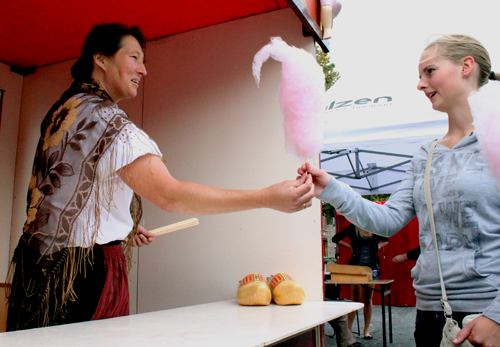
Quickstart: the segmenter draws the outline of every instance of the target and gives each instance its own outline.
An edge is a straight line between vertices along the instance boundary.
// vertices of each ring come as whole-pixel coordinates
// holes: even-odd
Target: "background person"
[[[334,330],[336,338],[337,346],[340,347],[364,347],[361,343],[357,342],[348,326],[348,316],[344,315],[334,320],[328,322]]]
[[[413,249],[407,253],[402,254],[395,256],[392,260],[393,262],[398,264],[402,263],[407,260],[411,260],[416,261],[418,258],[420,254],[420,246]]]
[[[373,271],[373,280],[379,279],[379,266],[380,262],[377,254],[379,249],[388,244],[388,239],[371,233],[359,228],[352,224],[335,235],[332,239],[333,242],[348,248],[353,252],[348,265],[369,266]],[[363,299],[364,305],[363,309],[364,321],[364,339],[372,339],[369,329],[373,310],[373,294],[374,284],[369,284],[363,290],[361,285],[351,285],[352,302],[361,302],[361,294],[363,291]],[[352,333],[353,322],[357,312],[352,312],[348,314],[349,319],[348,324],[349,329]],[[349,237],[351,244],[346,243],[343,239]]]

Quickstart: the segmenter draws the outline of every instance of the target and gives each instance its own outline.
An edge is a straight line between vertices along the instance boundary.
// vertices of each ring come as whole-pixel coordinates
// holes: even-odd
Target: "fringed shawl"
[[[117,161],[109,151],[113,142],[124,128],[131,123],[126,114],[119,109],[95,80],[89,83],[74,83],[48,113],[41,124],[41,135],[37,148],[27,198],[27,219],[12,261],[10,273],[18,272],[18,283],[14,283],[10,294],[11,310],[22,317],[16,329],[32,326],[35,320],[37,326],[48,326],[56,315],[64,315],[66,302],[76,299],[72,287],[75,276],[80,272],[84,261],[92,261],[92,251],[98,231],[101,211],[108,210],[113,201],[113,190],[109,187],[102,187],[110,180],[102,180],[101,174],[115,175]],[[129,266],[131,245],[142,213],[140,198],[135,194],[130,208],[135,225],[124,244]],[[76,252],[74,231],[77,224],[85,231],[88,244],[83,245],[84,252]]]

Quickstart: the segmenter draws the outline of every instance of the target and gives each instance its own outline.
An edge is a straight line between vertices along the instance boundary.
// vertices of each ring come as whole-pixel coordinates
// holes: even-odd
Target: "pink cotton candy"
[[[284,120],[284,128],[286,149],[292,156],[303,160],[318,155],[322,147],[322,129],[321,116],[324,104],[323,99],[325,92],[325,77],[322,69],[313,55],[302,49],[289,46],[279,37],[273,37],[270,44],[266,45],[255,55],[253,63],[253,74],[258,86],[260,81],[260,72],[262,64],[271,56],[275,60],[282,62],[282,76],[280,88],[280,102]]]
[[[477,91],[470,94],[468,100],[471,110],[473,118],[474,131],[477,136],[483,152],[484,157],[488,161],[492,175],[498,179],[500,179],[500,90],[500,81],[490,81]]]

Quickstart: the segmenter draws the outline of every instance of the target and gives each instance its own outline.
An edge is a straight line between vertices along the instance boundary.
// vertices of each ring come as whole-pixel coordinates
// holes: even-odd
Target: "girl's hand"
[[[307,162],[301,166],[297,171],[300,176],[305,175],[303,174],[308,173],[312,176],[314,187],[314,196],[316,197],[321,194],[323,190],[329,182],[332,177],[325,171],[312,166]]]
[[[466,325],[458,334],[456,338],[453,343],[457,345],[461,343],[466,339],[471,343],[476,346],[482,346],[486,347],[493,346],[500,346],[500,325],[494,321],[482,315],[481,315]]]

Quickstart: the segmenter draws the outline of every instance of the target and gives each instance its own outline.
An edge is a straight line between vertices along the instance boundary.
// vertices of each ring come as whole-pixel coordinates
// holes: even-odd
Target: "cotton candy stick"
[[[198,225],[199,223],[198,219],[196,218],[193,218],[172,224],[159,228],[149,231],[157,236],[162,235],[168,233],[186,228]]]
[[[254,56],[252,71],[258,86],[260,82],[260,72],[262,65],[269,57],[282,62],[282,74],[279,100],[284,119],[285,147],[291,156],[298,159],[311,158],[318,155],[322,147],[322,130],[321,115],[323,111],[323,102],[325,91],[325,79],[323,71],[313,55],[305,50],[289,46],[280,37],[273,37],[270,44],[266,45]]]
[[[470,94],[468,100],[473,118],[474,131],[478,138],[484,156],[490,167],[491,173],[498,181],[500,178],[500,81],[490,81],[477,91]]]

